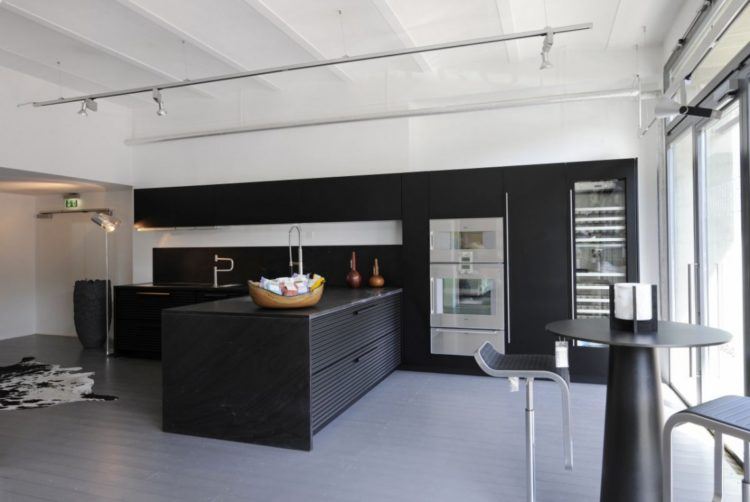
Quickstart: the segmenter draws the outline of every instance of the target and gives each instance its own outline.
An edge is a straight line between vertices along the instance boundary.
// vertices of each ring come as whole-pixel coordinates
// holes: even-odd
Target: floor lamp
[[[113,340],[111,335],[110,308],[110,304],[111,288],[109,272],[109,262],[108,239],[109,234],[115,231],[121,222],[120,220],[110,215],[103,213],[97,213],[91,217],[91,221],[98,225],[105,232],[105,286],[106,290],[105,301],[105,315],[106,337],[106,355],[108,356],[114,353]]]

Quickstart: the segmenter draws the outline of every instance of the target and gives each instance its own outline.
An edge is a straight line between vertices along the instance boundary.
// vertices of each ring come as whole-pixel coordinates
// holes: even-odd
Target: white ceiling
[[[272,66],[506,33],[593,21],[594,30],[556,37],[554,50],[572,56],[591,57],[641,46],[658,46],[682,1],[678,0],[291,0],[67,0],[1,0],[0,5],[0,64],[82,93],[147,85]],[[243,92],[262,95],[330,84],[358,85],[389,71],[416,76],[501,75],[538,65],[539,39],[323,68],[170,91],[170,98],[219,98],[240,88]],[[117,98],[118,102],[130,105],[149,102],[149,95],[138,98]],[[30,100],[51,99],[59,96],[29,96]]]

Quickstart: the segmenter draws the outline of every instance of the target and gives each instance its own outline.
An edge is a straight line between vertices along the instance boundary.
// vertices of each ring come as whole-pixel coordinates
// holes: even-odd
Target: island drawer
[[[342,359],[358,351],[363,347],[370,344],[384,335],[401,329],[401,295],[396,295],[374,300],[363,305],[350,307],[328,315],[313,319],[311,323],[311,373],[315,374],[336,363]]]
[[[312,376],[311,387],[311,413],[313,433],[317,432],[388,375],[401,363],[401,340],[399,328],[378,339]]]
[[[116,308],[116,315],[118,319],[131,319],[161,321],[161,311],[164,309],[193,304],[197,301],[195,292],[189,291],[169,291],[149,289],[118,289],[115,294]]]

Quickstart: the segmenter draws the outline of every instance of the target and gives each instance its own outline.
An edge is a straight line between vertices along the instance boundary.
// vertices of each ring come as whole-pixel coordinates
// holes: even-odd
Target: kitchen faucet
[[[298,225],[293,225],[290,229],[288,235],[289,254],[289,258],[290,276],[294,274],[294,265],[298,263],[298,272],[301,276],[303,273],[303,256],[301,240],[301,227]],[[292,233],[296,228],[298,239],[298,262],[294,262],[292,256]]]
[[[221,261],[227,261],[230,263],[229,268],[224,269],[220,269],[215,265],[213,268],[213,287],[218,287],[218,272],[231,272],[234,268],[234,263],[233,259],[229,258],[219,257],[216,253],[214,256],[214,262],[218,263]]]

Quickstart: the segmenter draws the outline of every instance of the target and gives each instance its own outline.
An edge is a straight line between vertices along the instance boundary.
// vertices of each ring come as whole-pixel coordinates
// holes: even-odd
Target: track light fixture
[[[159,116],[166,116],[167,112],[164,106],[164,100],[162,94],[158,88],[154,88],[152,92],[152,96],[153,100],[157,103],[158,107],[156,114]]]
[[[542,50],[540,54],[542,62],[541,61],[540,69],[542,70],[551,68],[553,66],[549,58],[549,54],[553,45],[554,41],[554,33],[551,27],[547,26],[546,29],[546,33],[543,39]]]
[[[92,99],[88,98],[81,101],[81,107],[77,113],[81,117],[88,117],[88,110],[96,112],[98,108],[97,103]]]

